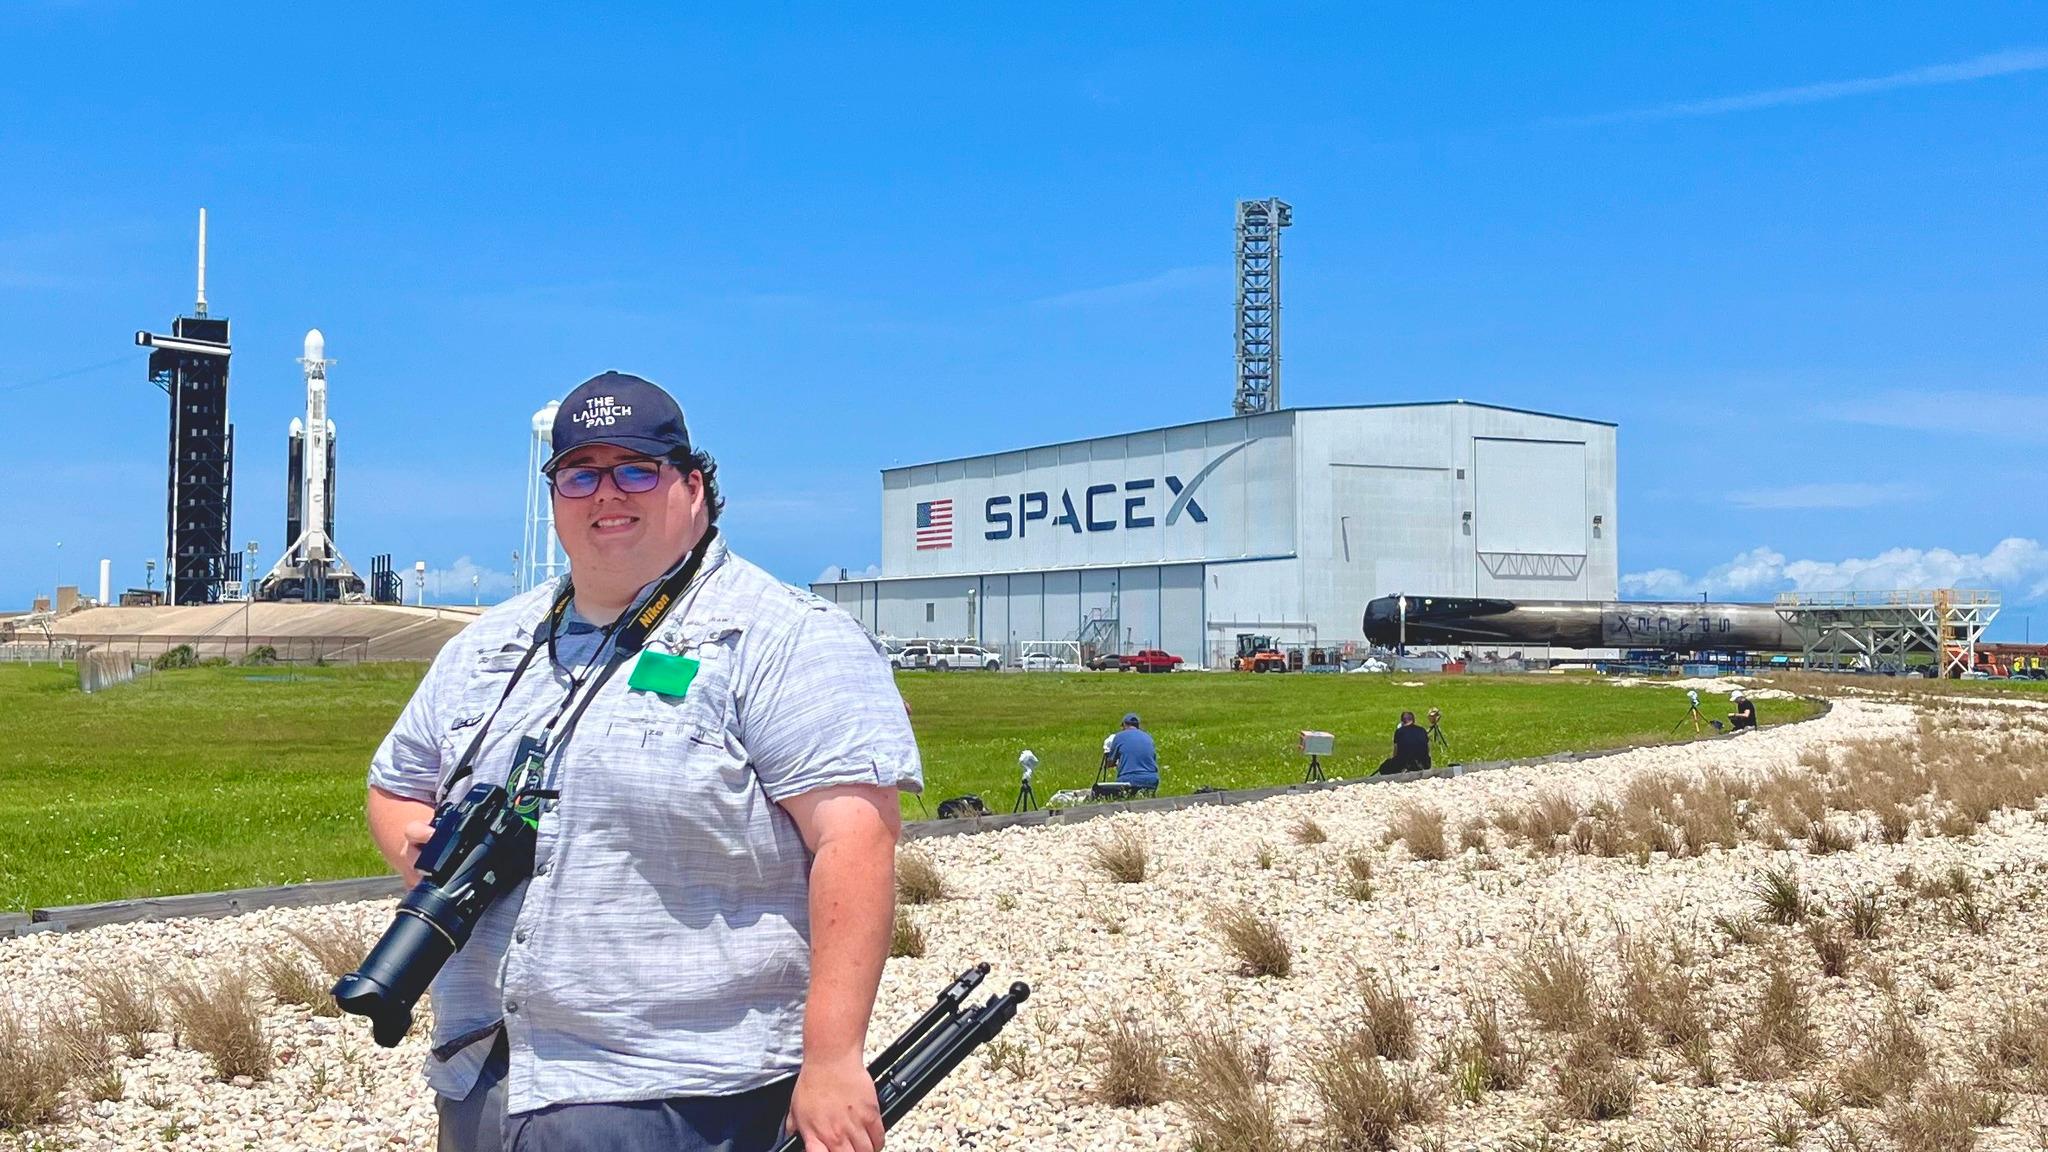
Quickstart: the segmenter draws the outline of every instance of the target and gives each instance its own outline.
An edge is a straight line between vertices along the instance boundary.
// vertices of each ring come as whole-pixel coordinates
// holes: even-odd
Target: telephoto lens
[[[402,900],[393,922],[359,966],[337,983],[331,992],[342,1011],[369,1018],[377,1045],[395,1048],[411,1027],[413,1008],[447,959],[467,942],[479,918],[498,897],[531,875],[536,832],[514,809],[504,787],[478,783],[459,801],[443,805],[434,821],[435,833],[422,848],[416,865],[422,879]]]

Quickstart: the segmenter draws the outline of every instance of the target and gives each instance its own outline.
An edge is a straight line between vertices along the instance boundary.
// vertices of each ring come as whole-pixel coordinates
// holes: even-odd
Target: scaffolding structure
[[[1291,205],[1276,198],[1264,200],[1239,201],[1237,212],[1237,254],[1236,347],[1237,383],[1233,405],[1234,414],[1241,416],[1280,410],[1280,230],[1291,225]]]
[[[1930,653],[1939,677],[1954,677],[1975,668],[1978,642],[1999,612],[2000,598],[1997,591],[1941,588],[1866,592],[1787,593],[1776,596],[1776,613],[1801,636],[1805,663],[1810,668],[1868,668],[1903,667],[1910,652]]]

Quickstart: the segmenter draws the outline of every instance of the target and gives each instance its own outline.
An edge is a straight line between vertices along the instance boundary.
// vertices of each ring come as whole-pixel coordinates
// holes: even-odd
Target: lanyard
[[[637,655],[649,637],[694,582],[718,530],[709,526],[700,542],[637,609],[631,608],[606,628],[596,654],[572,677],[568,693],[542,731],[544,739],[566,715],[567,721],[548,747],[558,747],[566,741],[584,712],[625,659]],[[530,645],[503,692],[442,788],[444,798],[452,793],[456,783],[473,772],[475,758],[491,726],[536,655],[545,647],[554,661],[556,633],[562,625],[573,598],[573,585],[567,581],[547,616],[547,637]],[[596,668],[597,677],[587,693],[578,691]]]

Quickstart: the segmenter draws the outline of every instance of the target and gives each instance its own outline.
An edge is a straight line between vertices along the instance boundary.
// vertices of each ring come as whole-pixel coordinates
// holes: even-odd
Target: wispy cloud
[[[1701,117],[1818,103],[1897,90],[1968,82],[2048,69],[2048,48],[2022,48],[1982,55],[1958,62],[1926,66],[1884,75],[1769,89],[1720,97],[1678,102],[1589,116],[1560,118],[1551,122],[1570,126]]]
[[[1823,417],[1854,424],[1930,433],[1962,434],[2035,443],[2048,443],[2048,394],[1956,389],[1899,389],[1837,401],[1819,413]]]
[[[1144,302],[1191,289],[1211,289],[1229,285],[1230,269],[1217,265],[1173,268],[1151,276],[1119,283],[1070,291],[1040,298],[1029,302],[1033,308],[1096,307]]]
[[[1921,496],[1924,491],[1917,485],[1900,482],[1884,483],[1834,482],[1798,484],[1768,488],[1739,490],[1728,494],[1728,503],[1740,508],[1766,510],[1826,509],[1864,508],[1911,501]]]
[[[835,565],[829,565],[823,569],[815,579],[815,583],[833,582],[843,580],[864,580],[878,578],[881,574],[880,565],[871,565],[859,569]]]
[[[1695,577],[1667,567],[1623,575],[1620,584],[1624,596],[1657,598],[1690,597],[1705,593],[1716,597],[1765,595],[1781,591],[1807,592],[1950,587],[1991,588],[2032,601],[2048,595],[2048,548],[2032,538],[2010,537],[1983,553],[1960,553],[1944,548],[1897,547],[1869,556],[1835,560],[1791,559],[1767,546],[1754,548]]]

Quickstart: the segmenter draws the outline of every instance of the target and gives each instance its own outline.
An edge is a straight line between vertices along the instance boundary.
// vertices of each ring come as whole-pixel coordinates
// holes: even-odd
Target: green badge
[[[677,698],[684,698],[699,668],[699,661],[693,658],[644,649],[638,656],[629,680],[629,686],[635,690],[650,691]]]

